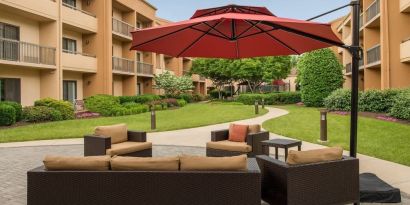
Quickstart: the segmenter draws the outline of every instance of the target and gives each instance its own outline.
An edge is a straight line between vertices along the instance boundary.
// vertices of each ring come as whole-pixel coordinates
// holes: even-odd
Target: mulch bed
[[[359,116],[362,117],[372,118],[375,119],[385,121],[398,123],[408,125],[410,125],[410,121],[402,120],[394,118],[389,116],[385,113],[381,113],[363,112],[359,112]],[[341,115],[350,115],[350,112],[335,111],[333,112],[329,112],[330,114]]]

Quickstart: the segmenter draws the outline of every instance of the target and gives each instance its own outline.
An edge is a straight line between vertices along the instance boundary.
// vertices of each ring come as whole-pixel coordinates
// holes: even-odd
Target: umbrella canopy
[[[176,57],[192,57],[223,58],[232,59],[265,56],[298,55],[310,51],[335,45],[344,46],[343,42],[334,34],[329,24],[320,23],[291,19],[277,17],[264,7],[253,7],[233,5],[201,10],[196,11],[192,18],[188,20],[157,27],[139,30],[132,32],[133,38],[132,49],[136,50],[160,53]]]

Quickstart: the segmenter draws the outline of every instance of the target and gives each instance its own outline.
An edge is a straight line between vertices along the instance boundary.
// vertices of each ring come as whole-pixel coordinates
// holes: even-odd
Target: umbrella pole
[[[361,59],[360,36],[360,25],[359,21],[360,17],[360,0],[354,0],[351,2],[352,8],[352,43],[350,51],[352,55],[352,72],[351,105],[351,111],[350,134],[350,157],[357,157],[357,138],[358,116],[358,110],[359,78],[359,60]]]

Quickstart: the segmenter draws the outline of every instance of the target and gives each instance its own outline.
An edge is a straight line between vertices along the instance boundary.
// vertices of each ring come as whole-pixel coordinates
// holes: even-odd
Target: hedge
[[[151,101],[160,100],[161,98],[160,96],[151,94],[145,94],[145,95],[127,96],[118,96],[120,104],[128,102],[133,102],[137,103],[144,104],[151,102]]]
[[[120,103],[120,99],[117,97],[109,95],[97,95],[89,97],[85,100],[85,106],[89,111],[98,113],[102,115],[103,116],[110,116],[117,115],[117,113],[120,113],[124,111],[120,110],[121,106],[122,107]]]
[[[405,91],[404,91],[397,95],[395,99],[394,104],[390,110],[390,115],[396,118],[406,120],[410,120],[410,89],[409,89]]]
[[[403,91],[392,89],[388,90],[369,90],[362,93],[359,99],[359,107],[360,111],[369,112],[373,112],[388,113],[393,106],[394,105],[396,96],[401,92]]]
[[[22,121],[22,105],[20,103],[9,101],[4,101],[0,102],[0,104],[8,105],[13,107],[15,109],[16,113],[16,122],[20,121],[21,119]]]
[[[26,122],[38,122],[55,121],[59,121],[63,120],[63,117],[61,113],[57,110],[53,108],[44,106],[31,106],[23,108],[23,116]]]
[[[67,101],[60,100],[56,100],[51,98],[46,98],[39,100],[35,101],[34,105],[37,106],[43,106],[53,108],[61,113],[62,120],[67,120],[74,119],[75,117],[73,104]]]
[[[327,109],[331,111],[350,111],[351,109],[351,90],[345,89],[338,89],[330,94],[324,101],[324,104]]]
[[[9,126],[15,123],[16,121],[16,110],[13,106],[5,104],[0,104],[0,126]]]
[[[298,92],[282,92],[280,93],[260,94],[242,94],[235,100],[237,101],[247,105],[253,105],[256,101],[261,102],[263,98],[266,105],[272,105],[289,104],[293,104],[297,103],[301,101],[301,94]]]
[[[179,99],[178,101],[177,99],[177,104],[179,107],[183,107],[187,105],[187,102],[183,99]]]

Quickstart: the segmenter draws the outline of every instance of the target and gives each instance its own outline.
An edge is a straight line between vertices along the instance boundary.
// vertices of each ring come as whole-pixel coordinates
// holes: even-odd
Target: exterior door
[[[142,87],[141,83],[137,83],[137,93],[135,94],[139,95],[142,95]]]
[[[21,103],[21,83],[20,79],[8,78],[0,78],[0,101],[12,101],[16,102]]]
[[[66,101],[72,102],[74,103],[77,98],[77,82],[75,81],[63,81],[63,99]]]

